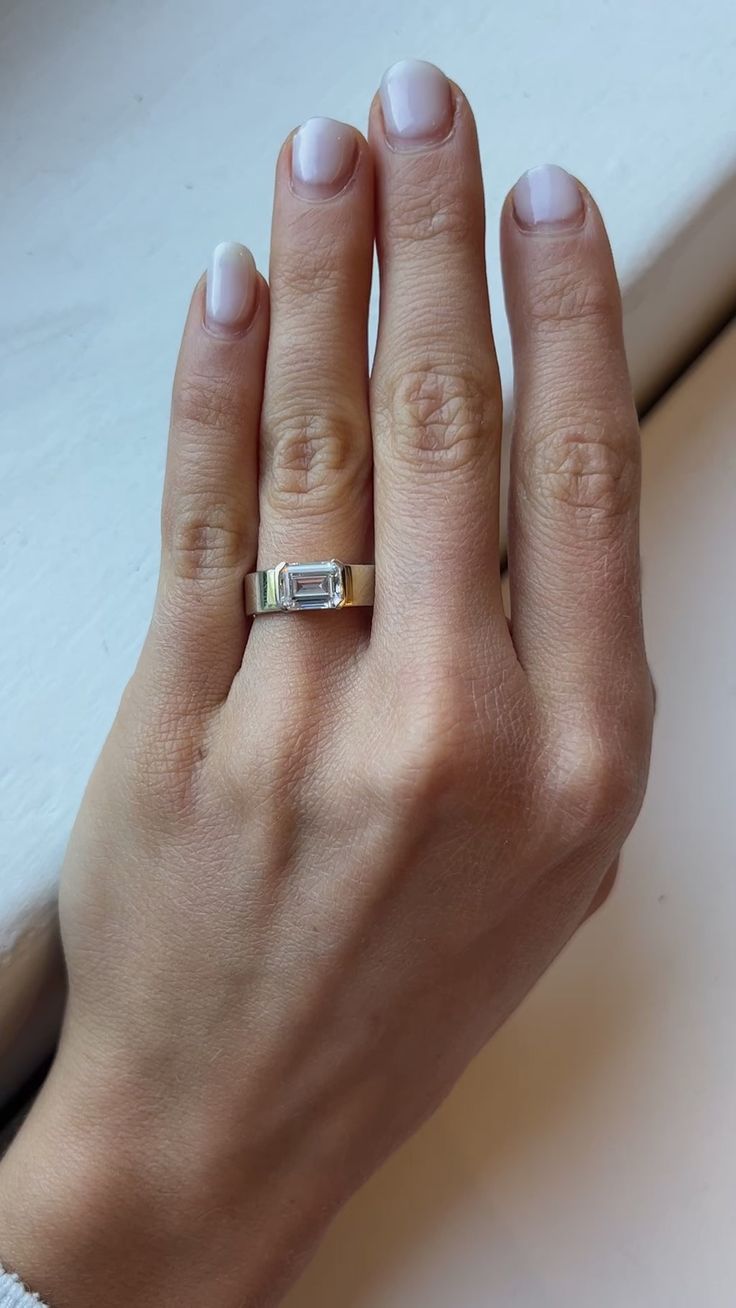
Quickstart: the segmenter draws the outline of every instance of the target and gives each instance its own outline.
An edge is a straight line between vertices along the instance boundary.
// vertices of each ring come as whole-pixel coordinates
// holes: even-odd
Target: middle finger
[[[379,337],[371,387],[375,470],[376,598],[374,629],[407,621],[413,631],[424,613],[435,628],[439,621],[452,630],[467,630],[470,608],[485,622],[490,611],[503,629],[498,546],[499,449],[501,425],[500,386],[492,336],[485,266],[484,203],[480,162],[473,115],[461,91],[432,65],[409,59],[388,70],[372,110],[370,136],[376,162],[377,236],[381,282]]]

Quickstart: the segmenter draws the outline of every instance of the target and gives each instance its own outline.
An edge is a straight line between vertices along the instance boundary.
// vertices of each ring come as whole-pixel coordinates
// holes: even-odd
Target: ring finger
[[[367,397],[367,321],[373,247],[373,191],[372,162],[366,142],[354,128],[324,118],[308,120],[283,147],[277,168],[271,251],[271,327],[261,437],[259,567],[269,567],[280,561],[314,561],[336,557],[348,562],[369,562],[372,550],[371,447]],[[316,615],[321,640],[325,635],[324,615]],[[338,626],[344,634],[346,614],[337,615]],[[361,631],[365,631],[364,615],[356,615]]]

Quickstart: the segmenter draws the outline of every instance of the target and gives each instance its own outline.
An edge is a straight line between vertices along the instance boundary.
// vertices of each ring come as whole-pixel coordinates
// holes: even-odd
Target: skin
[[[164,503],[161,575],[150,633],[77,818],[61,881],[61,925],[71,988],[61,1044],[43,1093],[0,1169],[0,1255],[57,1308],[175,1305],[272,1305],[282,1297],[344,1201],[433,1110],[599,900],[644,795],[654,705],[641,627],[638,548],[639,436],[624,356],[618,286],[600,214],[585,191],[583,220],[572,229],[521,230],[509,198],[501,215],[501,248],[515,363],[515,417],[509,521],[510,624],[502,606],[498,541],[501,401],[486,289],[483,194],[473,114],[455,85],[453,130],[443,142],[403,153],[388,146],[377,101],[351,183],[335,198],[311,203],[289,186],[290,140],[278,158],[269,289],[261,278],[256,312],[247,330],[226,338],[204,326],[204,283],[195,288],[175,379]],[[245,619],[243,573],[282,558],[369,560],[376,545],[376,609]],[[378,350],[368,386],[366,324],[373,241],[380,252],[381,300]]]

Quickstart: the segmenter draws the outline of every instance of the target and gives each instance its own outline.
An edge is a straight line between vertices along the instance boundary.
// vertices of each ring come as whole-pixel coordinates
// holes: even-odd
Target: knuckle
[[[411,823],[421,815],[442,809],[456,788],[457,757],[450,749],[428,730],[424,739],[398,744],[384,758],[382,767],[371,788],[374,798],[378,797],[378,809],[399,815],[400,819]]]
[[[200,773],[208,752],[207,736],[201,713],[175,698],[170,700],[162,696],[152,700],[149,693],[142,704],[139,691],[131,688],[118,716],[115,736],[123,761],[122,774],[128,778],[127,792],[142,815],[159,822],[168,814],[179,820],[194,811],[200,788]]]
[[[173,425],[180,443],[189,435],[196,440],[204,433],[234,433],[241,430],[243,419],[242,398],[237,395],[230,379],[201,373],[191,373],[177,382],[173,403]]]
[[[439,812],[455,806],[458,794],[467,790],[469,778],[478,775],[478,768],[484,766],[484,744],[479,733],[474,732],[466,698],[460,687],[450,685],[446,676],[439,674],[403,697],[402,711],[394,721],[390,745],[381,758],[380,774],[375,780],[379,806],[411,824],[420,817],[426,819],[427,812]],[[443,694],[438,694],[436,688],[438,681],[443,685]]]
[[[162,532],[165,553],[173,574],[177,579],[187,581],[211,580],[235,570],[244,569],[250,553],[250,533],[246,530],[239,507],[234,501],[213,502],[210,498],[190,495],[176,497],[175,504],[167,503],[164,507]]]
[[[604,277],[579,270],[564,261],[549,266],[535,278],[530,286],[526,309],[533,328],[553,329],[561,326],[609,324],[618,310],[618,298],[613,296],[610,284]]]
[[[285,414],[272,423],[272,437],[267,442],[270,452],[266,491],[270,506],[278,513],[298,506],[301,512],[309,511],[318,513],[329,507],[344,503],[346,499],[362,493],[370,475],[370,462],[367,443],[356,435],[359,424],[346,418],[303,409],[295,413]]]
[[[295,794],[300,793],[300,787],[303,779],[298,745],[290,752],[280,733],[276,733],[275,739],[267,742],[261,738],[244,759],[239,751],[233,750],[219,761],[222,790],[227,806],[242,817],[256,811],[263,816],[279,813],[283,830],[284,815],[291,812]]]
[[[479,454],[488,447],[489,435],[497,431],[500,420],[500,403],[490,384],[474,371],[428,361],[425,366],[403,373],[391,386],[385,406],[387,424],[398,457],[413,467],[452,471],[458,471],[474,463]]]
[[[639,467],[635,443],[626,432],[619,430],[605,415],[576,424],[559,421],[545,427],[525,448],[519,463],[520,481],[526,496],[548,502],[552,506],[560,505],[590,523],[606,524],[623,516],[636,500],[638,492]]]
[[[243,763],[239,750],[233,751],[234,775],[240,793],[244,788],[254,794],[258,793],[287,812],[293,798],[301,789],[314,752],[316,731],[314,726],[315,712],[314,696],[309,686],[303,689],[292,689],[290,693],[290,712],[287,717],[269,721],[268,730],[253,731],[249,745],[245,787]]]
[[[344,250],[339,241],[334,240],[334,233],[325,231],[322,216],[309,213],[301,215],[299,230],[292,233],[293,239],[287,242],[280,252],[274,281],[280,297],[301,302],[307,295],[310,299],[325,293],[331,294],[342,285],[346,275],[346,264]]]
[[[224,789],[242,813],[244,804],[251,810],[275,809],[285,815],[315,783],[319,769],[314,762],[326,752],[321,700],[322,683],[314,674],[313,657],[303,652],[282,649],[272,652],[267,683],[262,682],[262,695],[255,696],[250,717],[247,749],[243,750],[242,705],[236,696],[224,705],[218,720],[218,733],[213,751],[218,761]],[[288,712],[275,715],[269,705],[288,687]]]
[[[614,832],[621,841],[631,828],[641,805],[646,778],[648,751],[637,743],[628,749],[622,741],[614,739],[608,744],[599,732],[590,730],[585,734],[577,733],[561,742],[557,756],[556,779],[553,786],[555,803],[564,817],[566,826],[573,834],[576,844],[609,836]]]
[[[460,187],[448,185],[434,190],[423,183],[415,182],[396,190],[384,218],[387,242],[391,244],[416,243],[439,239],[455,245],[464,245],[473,235],[473,209]]]

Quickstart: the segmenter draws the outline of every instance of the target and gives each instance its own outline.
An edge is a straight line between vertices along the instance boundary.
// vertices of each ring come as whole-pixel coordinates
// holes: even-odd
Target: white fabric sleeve
[[[37,1295],[26,1289],[17,1275],[7,1272],[0,1263],[0,1308],[48,1308]]]

